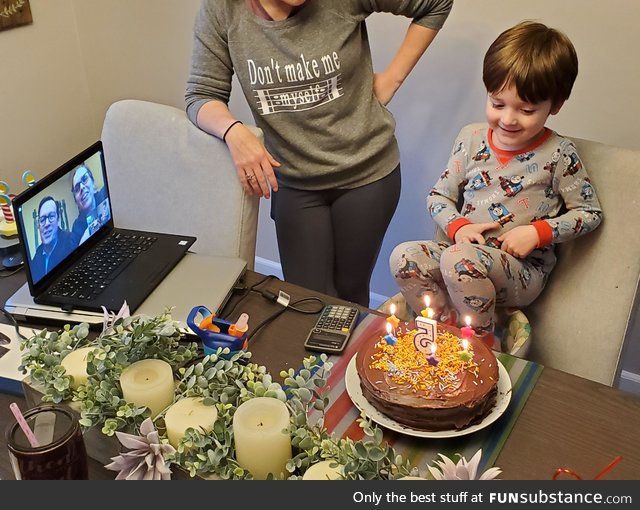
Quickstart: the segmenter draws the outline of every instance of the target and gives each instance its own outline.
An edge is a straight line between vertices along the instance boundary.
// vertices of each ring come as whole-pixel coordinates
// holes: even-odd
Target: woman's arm
[[[247,193],[269,198],[271,190],[275,192],[279,189],[273,168],[280,165],[267,150],[259,139],[247,128],[241,123],[236,123],[237,119],[230,112],[226,104],[218,100],[212,100],[203,104],[197,115],[197,124],[200,129],[221,139],[226,134],[224,140],[230,151],[240,182]]]
[[[408,29],[405,37],[401,45],[393,59],[387,68],[374,76],[374,92],[379,101],[384,105],[388,104],[396,92],[434,39],[438,32],[437,30],[419,25],[415,23],[411,23]]]

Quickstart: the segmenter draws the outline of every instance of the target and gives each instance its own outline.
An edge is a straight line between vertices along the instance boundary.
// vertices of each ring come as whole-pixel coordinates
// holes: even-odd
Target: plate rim
[[[512,393],[512,383],[508,372],[500,360],[496,358],[499,370],[499,375],[496,402],[490,413],[485,416],[481,422],[461,430],[450,429],[438,431],[430,431],[414,429],[400,423],[385,415],[369,403],[363,395],[360,385],[360,378],[356,368],[356,358],[358,353],[354,353],[346,368],[344,380],[347,393],[355,407],[360,411],[365,413],[369,419],[381,426],[399,433],[416,437],[439,439],[463,436],[474,433],[487,427],[495,422],[508,409]]]

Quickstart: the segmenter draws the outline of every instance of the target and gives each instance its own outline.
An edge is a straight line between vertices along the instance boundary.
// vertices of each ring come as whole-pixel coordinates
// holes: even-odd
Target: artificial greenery
[[[163,359],[172,366],[177,379],[175,400],[185,397],[202,397],[205,404],[217,406],[218,418],[211,433],[189,429],[174,453],[167,456],[166,463],[178,465],[193,477],[216,475],[224,479],[251,479],[251,474],[238,465],[235,458],[232,424],[234,412],[242,402],[255,397],[270,397],[282,400],[290,410],[290,432],[294,455],[287,465],[288,479],[299,479],[311,465],[324,460],[331,460],[344,467],[344,477],[348,479],[391,479],[418,473],[383,440],[383,432],[364,415],[358,419],[366,438],[359,441],[333,437],[324,426],[324,411],[328,404],[325,389],[332,365],[324,354],[303,359],[303,368],[297,372],[292,369],[280,373],[284,384],[276,383],[264,367],[251,362],[251,353],[242,351],[231,355],[227,349],[218,349],[217,353],[201,357],[198,343],[182,343],[182,335],[168,311],[157,317],[122,317],[95,339],[89,339],[88,325],[66,326],[59,332],[42,331],[24,343],[23,367],[30,375],[33,382],[43,393],[43,401],[52,402],[75,401],[80,404],[81,424],[84,428],[99,426],[105,435],[112,436],[117,431],[137,431],[151,411],[123,400],[119,380],[121,372],[132,363],[147,358]],[[97,347],[87,357],[88,381],[72,391],[70,378],[60,363],[72,350],[88,346]],[[164,412],[154,419],[160,432],[164,433]]]

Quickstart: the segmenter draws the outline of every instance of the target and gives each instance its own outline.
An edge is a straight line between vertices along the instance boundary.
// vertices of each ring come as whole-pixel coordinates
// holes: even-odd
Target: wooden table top
[[[526,480],[550,480],[558,467],[572,469],[586,479],[592,478],[620,454],[623,460],[606,475],[605,479],[624,479],[631,480],[640,478],[640,444],[637,440],[637,429],[640,422],[640,397],[594,382],[546,367],[542,373],[495,464],[502,469],[501,479]],[[275,377],[283,369],[298,368],[303,358],[309,354],[302,345],[317,316],[286,311],[266,326],[252,338],[250,348],[255,362],[264,365]],[[235,319],[240,312],[248,312],[252,324],[256,325],[281,309],[280,305],[268,301],[257,292],[249,292],[246,297],[234,296],[226,307],[227,312],[242,298],[230,317]],[[25,399],[0,393],[0,479],[14,479],[8,456],[4,429],[13,419],[8,406],[13,400],[26,409]],[[277,293],[280,289],[290,294],[292,302],[315,294],[305,289],[275,279],[264,283],[259,288]],[[25,282],[22,272],[1,280],[0,299],[2,303]],[[90,478],[95,479],[113,479],[116,473],[107,470],[98,462],[90,459]],[[264,276],[248,271],[245,281],[248,286],[260,281]],[[340,302],[333,298],[319,296],[327,302]],[[54,326],[28,324],[34,327],[58,328]],[[8,322],[1,314],[0,321]]]

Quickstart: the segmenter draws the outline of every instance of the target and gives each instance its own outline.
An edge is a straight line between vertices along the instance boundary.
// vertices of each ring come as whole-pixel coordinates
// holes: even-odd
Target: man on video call
[[[79,215],[73,223],[71,232],[72,242],[76,246],[82,243],[94,232],[102,225],[101,218],[108,219],[109,213],[98,211],[98,207],[102,205],[105,200],[105,193],[104,186],[101,190],[96,191],[95,181],[91,171],[86,165],[81,165],[74,171],[72,179],[72,192],[78,209]]]
[[[47,196],[41,200],[38,209],[38,230],[40,235],[41,241],[32,260],[31,267],[32,276],[34,281],[38,281],[54,267],[71,251],[72,247],[71,233],[61,229],[59,225],[60,213],[59,206],[53,197]]]

